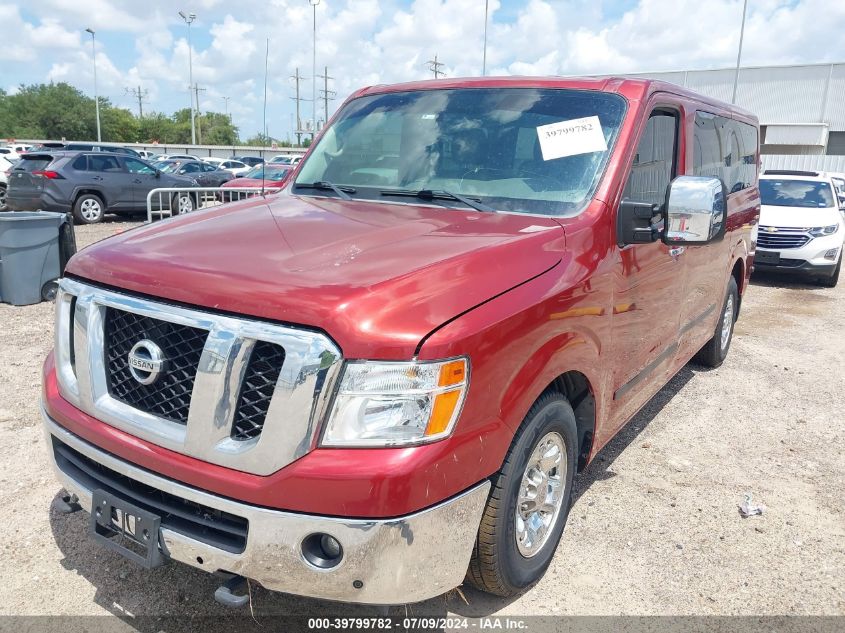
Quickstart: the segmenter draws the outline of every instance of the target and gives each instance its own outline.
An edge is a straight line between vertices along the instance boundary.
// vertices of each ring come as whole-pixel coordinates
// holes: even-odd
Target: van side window
[[[735,193],[753,185],[756,177],[757,143],[757,131],[754,126],[705,112],[696,112],[693,140],[693,175],[719,178],[723,183],[728,193]]]
[[[669,112],[657,111],[651,114],[637,148],[633,163],[623,195],[627,199],[661,205],[665,203],[667,188],[675,174],[675,162],[677,142],[677,117]]]

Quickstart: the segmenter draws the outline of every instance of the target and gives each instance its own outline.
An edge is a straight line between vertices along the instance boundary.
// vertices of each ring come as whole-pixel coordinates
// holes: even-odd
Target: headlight
[[[394,446],[422,444],[445,438],[451,433],[458,416],[467,390],[469,366],[468,359],[461,358],[440,362],[350,362],[346,364],[329,420],[321,441],[322,446]]]
[[[819,237],[835,234],[839,228],[839,224],[834,224],[829,226],[821,227],[815,227],[810,229],[809,232],[812,236]]]

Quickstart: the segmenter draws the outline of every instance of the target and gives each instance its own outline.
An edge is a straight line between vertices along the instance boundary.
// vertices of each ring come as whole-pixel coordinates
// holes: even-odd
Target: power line
[[[435,53],[434,59],[427,62],[429,69],[433,72],[435,80],[441,76],[445,76],[445,72],[441,71],[440,68],[446,64],[438,61],[438,57]]]
[[[143,118],[143,102],[147,100],[148,90],[146,89],[142,89],[140,85],[136,88],[125,88],[125,94],[130,95],[138,101],[139,118]]]
[[[329,118],[329,111],[328,102],[335,99],[337,93],[333,90],[328,90],[328,81],[335,78],[328,76],[328,69],[327,65],[324,69],[324,75],[317,75],[324,80],[324,88],[320,91],[324,104],[324,123],[327,123]]]

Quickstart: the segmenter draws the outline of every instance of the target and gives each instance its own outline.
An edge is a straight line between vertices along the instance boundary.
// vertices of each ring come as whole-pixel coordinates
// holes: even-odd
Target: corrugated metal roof
[[[836,172],[842,173],[845,172],[845,156],[809,155],[777,155],[765,154],[761,156],[764,169],[781,169]]]
[[[794,125],[766,125],[765,144],[770,145],[788,145],[817,146],[824,147],[827,145],[828,133],[828,127],[824,124],[798,124]]]

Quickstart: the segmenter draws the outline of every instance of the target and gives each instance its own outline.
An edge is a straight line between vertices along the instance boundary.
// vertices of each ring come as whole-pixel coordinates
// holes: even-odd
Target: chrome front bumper
[[[247,541],[243,552],[235,554],[163,527],[160,531],[160,544],[167,557],[209,572],[224,571],[242,575],[258,582],[267,589],[311,597],[369,604],[399,604],[421,601],[441,594],[461,584],[467,568],[490,485],[489,480],[439,505],[407,516],[384,520],[330,518],[272,510],[240,503],[163,478],[104,452],[62,428],[42,410],[49,453],[56,475],[68,492],[77,496],[83,508],[90,513],[92,492],[61,469],[55,459],[51,436],[101,465],[145,484],[191,501],[247,519],[249,523]],[[343,545],[344,555],[338,566],[321,570],[307,562],[301,554],[302,540],[313,533],[328,533]]]

